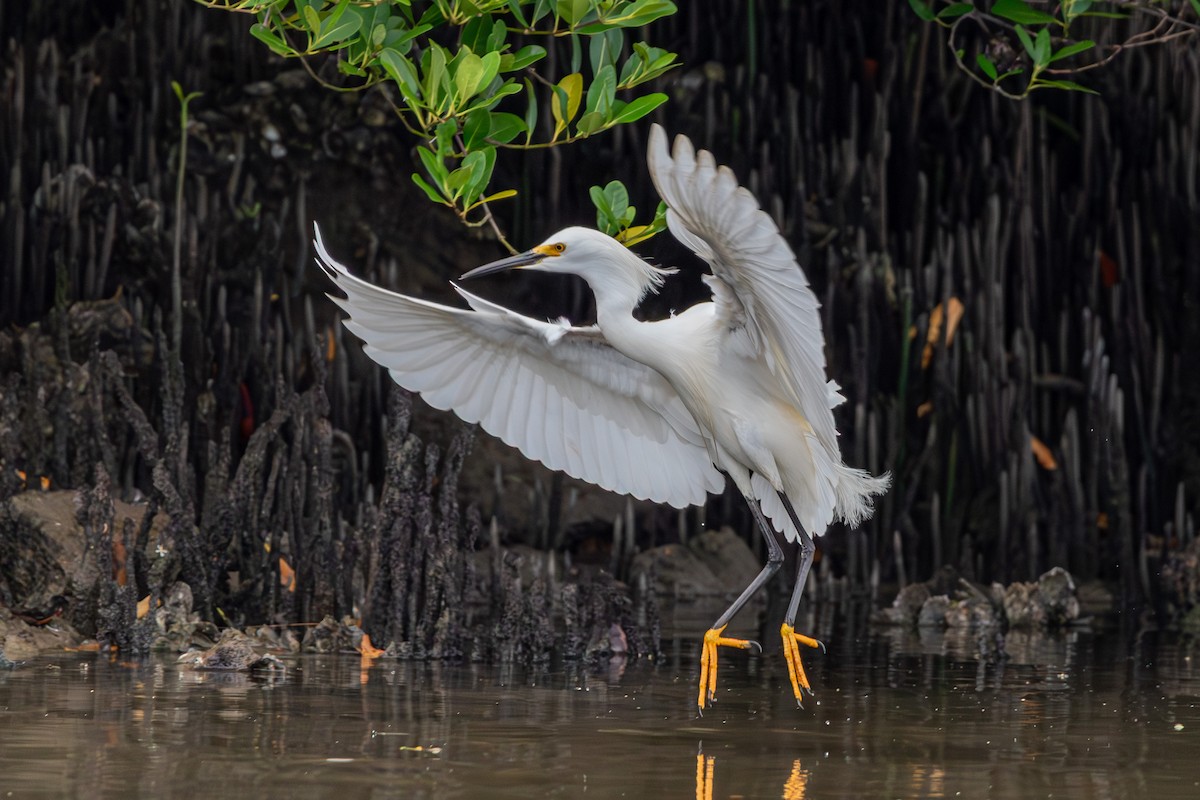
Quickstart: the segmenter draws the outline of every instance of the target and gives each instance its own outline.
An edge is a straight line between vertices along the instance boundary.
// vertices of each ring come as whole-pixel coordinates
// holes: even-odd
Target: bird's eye
[[[566,248],[565,244],[561,243],[556,243],[552,245],[553,251],[557,254],[562,254]]]

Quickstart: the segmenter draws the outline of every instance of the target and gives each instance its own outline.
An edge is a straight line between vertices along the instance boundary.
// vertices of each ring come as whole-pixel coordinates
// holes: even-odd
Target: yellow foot
[[[825,651],[825,645],[817,640],[802,634],[796,633],[790,624],[784,623],[780,628],[785,658],[787,664],[792,688],[798,704],[802,707],[803,691],[807,690],[811,696],[813,693],[802,664],[799,648],[800,644]]]
[[[717,647],[721,646],[734,647],[741,649],[757,648],[761,653],[761,646],[756,642],[750,640],[727,638],[721,636],[726,626],[710,629],[704,635],[702,650],[698,698],[698,708],[702,713],[707,704],[715,699],[715,691],[717,675]]]

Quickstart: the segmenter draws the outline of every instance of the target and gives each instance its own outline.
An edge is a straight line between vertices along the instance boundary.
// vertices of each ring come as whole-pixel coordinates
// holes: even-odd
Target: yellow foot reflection
[[[717,647],[724,646],[745,649],[755,648],[761,652],[761,646],[756,642],[749,640],[729,638],[721,636],[726,626],[707,630],[703,640],[698,697],[698,707],[701,713],[704,709],[715,697],[717,674]]]
[[[698,752],[696,759],[695,800],[713,800],[713,785],[715,762],[715,756],[705,756],[702,752]]]
[[[780,628],[785,658],[787,663],[790,681],[797,702],[802,708],[803,691],[807,690],[811,696],[813,693],[803,667],[799,649],[800,644],[814,648],[820,648],[823,652],[826,647],[819,641],[802,634],[796,633],[790,624],[784,623]]]

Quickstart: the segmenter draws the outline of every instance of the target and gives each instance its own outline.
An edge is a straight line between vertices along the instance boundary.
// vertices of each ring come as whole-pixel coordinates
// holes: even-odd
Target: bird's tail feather
[[[836,491],[837,498],[835,512],[849,527],[856,527],[871,516],[873,512],[873,497],[884,493],[890,485],[891,477],[889,472],[877,477],[872,476],[864,470],[852,468],[840,463],[836,466],[838,477]]]

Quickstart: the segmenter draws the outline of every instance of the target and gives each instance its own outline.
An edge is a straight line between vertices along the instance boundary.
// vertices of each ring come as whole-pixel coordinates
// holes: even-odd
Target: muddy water
[[[0,674],[0,797],[235,797],[343,798],[609,797],[916,798],[945,797],[1200,798],[1200,652],[1192,639],[1079,631],[1044,638],[1009,634],[1001,656],[992,637],[877,632],[842,625],[843,636],[829,635],[829,653],[807,658],[818,696],[795,709],[780,655],[724,654],[718,704],[701,719],[694,712],[697,641],[673,639],[659,665],[611,663],[598,670],[563,667],[530,670],[487,666],[362,661],[353,655],[293,657],[282,678],[195,672],[163,656],[137,662],[83,654],[50,655]]]

